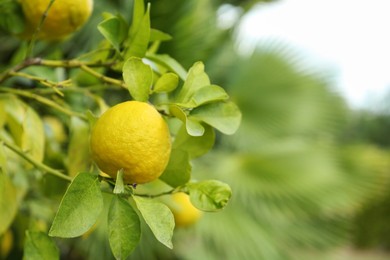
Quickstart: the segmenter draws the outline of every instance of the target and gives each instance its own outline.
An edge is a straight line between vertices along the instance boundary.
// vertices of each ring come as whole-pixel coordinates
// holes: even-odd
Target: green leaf
[[[200,88],[193,95],[190,100],[187,104],[183,104],[183,106],[190,108],[194,108],[207,103],[225,100],[229,98],[228,94],[226,93],[224,89],[216,85],[211,85]]]
[[[159,30],[155,29],[151,29],[150,40],[150,42],[157,41],[168,41],[172,39],[172,36]]]
[[[26,105],[25,116],[23,122],[23,128],[22,141],[21,139],[22,144],[21,148],[28,153],[35,159],[39,161],[43,161],[44,151],[44,140],[45,142],[43,122],[40,117],[33,109]]]
[[[118,52],[120,51],[120,47],[121,43],[125,40],[127,32],[126,27],[126,23],[121,17],[113,16],[115,17],[110,17],[98,24],[98,29],[103,36],[107,39]]]
[[[4,126],[6,122],[6,120],[7,114],[6,114],[4,102],[3,103],[1,99],[0,100],[0,128],[1,130]]]
[[[201,123],[199,121],[188,118],[186,114],[179,106],[175,105],[170,105],[169,108],[171,114],[182,121],[186,126],[187,133],[192,136],[201,136],[203,135],[205,130]]]
[[[186,129],[188,134],[192,136],[201,136],[204,134],[205,130],[203,126],[198,120],[194,120],[191,118],[187,117],[186,124]]]
[[[0,235],[4,233],[8,229],[14,218],[17,212],[18,208],[17,191],[15,187],[8,176],[0,168],[0,213],[1,211],[0,218]]]
[[[28,52],[28,46],[29,46],[27,41],[24,41],[20,43],[18,47],[14,52],[10,61],[8,62],[11,64],[18,64],[24,61]]]
[[[5,147],[1,141],[0,142],[0,173],[1,171],[6,174],[7,174],[7,167],[6,169],[7,161],[7,157],[5,151]],[[1,132],[1,128],[0,130]]]
[[[52,236],[68,238],[80,236],[91,228],[96,221],[103,207],[103,199],[99,182],[97,176],[94,176],[89,173],[79,173],[73,180],[66,192],[62,200],[48,235]]]
[[[181,64],[167,54],[148,54],[147,53],[146,58],[158,64],[175,73],[184,81],[187,75],[187,71],[181,66]]]
[[[67,154],[68,156],[66,161],[69,175],[72,177],[76,176],[80,172],[87,171],[91,164],[91,158],[89,146],[89,138],[90,128],[88,123],[76,117],[72,117],[70,121],[70,134],[68,150]]]
[[[45,139],[44,134],[44,129],[42,121],[39,115],[29,106],[17,98],[11,95],[3,95],[0,97],[0,101],[7,115],[6,124],[7,124],[14,139],[16,144],[24,151],[37,161],[42,161],[44,154],[44,143]]]
[[[133,3],[133,15],[131,27],[130,26],[129,33],[130,35],[134,35],[138,29],[141,23],[144,16],[145,11],[144,0],[134,0]]]
[[[24,31],[25,25],[25,21],[21,7],[21,5],[16,1],[0,1],[0,28],[9,33],[16,34],[22,33]]]
[[[153,79],[153,74],[152,70],[150,66],[143,63],[141,58],[134,57],[130,57],[125,63],[123,67],[123,78],[126,85],[131,95],[135,100],[142,101],[147,101],[149,97],[149,94]]]
[[[128,201],[118,196],[114,196],[111,202],[108,213],[108,227],[109,241],[112,252],[116,259],[126,259],[139,243],[141,234],[140,220],[137,214]]]
[[[109,12],[102,12],[101,15],[102,16],[104,20],[106,20],[110,18],[115,17],[115,15]]]
[[[172,241],[173,232],[174,228],[174,218],[172,213],[168,207],[164,204],[160,202],[150,199],[139,197],[134,197],[137,207],[141,213],[146,223],[150,228],[157,240],[166,246],[171,249],[173,248]]]
[[[123,169],[120,169],[117,173],[116,177],[116,181],[115,186],[113,192],[115,194],[123,194],[125,192],[125,188],[123,178]]]
[[[192,95],[186,103],[175,102],[175,104],[181,107],[188,108],[194,108],[208,103],[220,101],[223,101],[229,98],[229,97],[225,90],[222,88],[216,85],[210,85],[199,88],[196,92],[192,93]]]
[[[92,130],[92,128],[95,124],[97,121],[99,117],[96,116],[91,110],[87,110],[86,113],[87,119],[90,127]],[[100,107],[100,111],[106,110],[109,108],[105,106],[105,109],[101,109]],[[100,100],[100,98],[97,99]]]
[[[183,103],[184,104],[190,101],[191,97],[201,88],[207,86],[211,84],[208,76],[204,71],[204,64],[201,62],[196,62],[190,69],[184,84],[175,98],[175,101],[179,103]]]
[[[232,102],[220,102],[216,103],[212,103],[201,106],[192,110],[190,114],[189,118],[197,120],[202,121],[212,126],[222,132],[222,133],[230,135],[235,133],[239,126],[241,121],[241,113],[238,107]]]
[[[186,129],[183,125],[179,130],[177,134],[173,143],[173,149],[179,149],[187,152],[191,158],[195,158],[201,156],[205,154],[213,147],[215,140],[215,131],[211,126],[207,125],[203,125],[205,130],[203,136],[192,136],[188,134]]]
[[[35,232],[26,230],[26,238],[24,246],[24,253],[23,260],[51,260],[60,259],[59,251],[56,245],[52,239],[42,232]]]
[[[147,50],[150,37],[150,4],[148,4],[147,10],[139,24],[135,23],[132,24],[130,32],[129,41],[127,45],[128,47],[125,52],[125,59],[133,56],[137,57],[142,58],[144,57]],[[136,4],[137,6],[137,1]]]
[[[190,183],[186,185],[189,193],[192,204],[199,209],[205,211],[217,211],[223,209],[227,204],[232,194],[231,188],[226,184],[219,181],[213,180],[206,180],[206,181]]]
[[[170,105],[169,107],[169,111],[172,115],[180,120],[184,123],[186,122],[187,116],[185,112],[178,106],[176,105]]]
[[[190,163],[190,158],[188,152],[176,149],[172,149],[170,159],[166,168],[160,178],[162,180],[169,185],[174,188],[185,184],[190,180],[192,167]]]
[[[162,75],[157,81],[153,89],[153,91],[157,93],[166,92],[170,92],[176,89],[178,85],[179,81],[177,74],[170,72]]]

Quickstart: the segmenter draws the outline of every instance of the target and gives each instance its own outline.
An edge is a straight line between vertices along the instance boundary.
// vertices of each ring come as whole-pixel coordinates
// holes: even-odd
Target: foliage
[[[187,253],[187,247],[180,245],[179,251],[187,258],[194,259],[202,257],[232,259],[280,259],[293,258],[299,251],[310,249],[324,250],[347,243],[354,216],[364,204],[384,194],[389,183],[388,165],[390,161],[386,153],[366,145],[359,146],[338,142],[347,126],[347,116],[349,112],[341,99],[329,90],[328,83],[318,75],[298,70],[297,64],[291,63],[281,54],[289,51],[276,51],[269,47],[257,51],[250,59],[237,62],[227,86],[242,110],[244,117],[239,131],[230,139],[221,138],[218,148],[211,155],[200,160],[195,169],[196,175],[205,178],[212,172],[231,185],[234,192],[234,198],[222,215],[210,217],[206,216],[196,227],[197,248]]]
[[[56,242],[65,243],[64,238],[78,238],[86,236],[101,224],[104,236],[108,238],[113,257],[124,260],[138,247],[142,233],[150,230],[156,240],[169,248],[173,247],[172,239],[174,227],[173,214],[166,205],[157,199],[161,196],[181,192],[189,194],[194,205],[205,211],[219,211],[226,206],[231,196],[230,186],[217,180],[197,181],[191,178],[191,160],[208,152],[213,146],[215,138],[215,129],[230,135],[236,131],[240,123],[241,113],[223,88],[212,84],[201,61],[195,62],[188,71],[177,61],[168,55],[158,53],[160,42],[173,39],[170,35],[151,27],[150,14],[151,4],[145,5],[143,0],[135,0],[131,20],[127,20],[120,14],[103,13],[103,19],[96,26],[101,38],[98,44],[93,43],[88,50],[79,49],[71,59],[64,59],[62,55],[66,53],[53,43],[35,42],[34,38],[26,44],[21,44],[0,74],[0,188],[1,234],[14,227],[19,218],[28,223],[16,228],[23,232],[24,248],[24,258],[56,259],[65,252]],[[167,168],[160,179],[149,185],[124,185],[122,171],[118,171],[116,181],[104,175],[92,164],[88,144],[90,130],[96,120],[95,114],[102,114],[110,105],[130,99],[152,103],[164,117],[170,127],[174,149]],[[55,118],[69,137],[67,141],[49,132],[57,130],[41,118]],[[33,222],[44,223],[41,227],[34,228]],[[105,223],[99,223],[103,213],[105,217]],[[54,48],[47,48],[41,52],[41,45]]]
[[[389,123],[389,116],[387,112],[383,111],[371,112],[373,111],[357,111],[342,136],[344,142],[353,143],[361,149],[365,150],[366,157],[374,168],[376,172],[380,172],[383,176],[388,176],[390,167],[389,162],[389,141],[388,137]],[[372,248],[389,251],[390,243],[389,237],[390,231],[388,221],[390,197],[389,182],[384,182],[378,192],[378,196],[366,202],[356,214],[352,220],[353,222],[352,242],[356,247],[364,249]],[[372,147],[366,147],[361,144],[372,143]]]
[[[358,111],[351,117],[350,121],[351,121],[345,131],[343,138],[348,142],[372,143],[387,149],[390,145],[390,139],[388,134],[387,134],[390,127],[390,115],[384,112],[380,112],[376,113],[368,111]]]
[[[236,52],[234,39],[235,27],[225,31],[217,28],[217,9],[221,4],[229,3],[247,10],[258,1],[241,1],[165,0],[151,1],[151,7],[138,5],[139,12],[131,13],[133,1],[95,1],[94,14],[86,25],[70,40],[60,44],[35,42],[33,56],[45,58],[23,60],[28,45],[13,37],[1,33],[0,64],[4,76],[16,67],[18,75],[10,75],[1,82],[0,119],[1,137],[0,158],[2,185],[7,185],[7,199],[15,204],[2,205],[0,230],[13,234],[17,243],[9,256],[22,259],[23,240],[29,235],[26,246],[31,246],[31,238],[41,246],[29,249],[39,251],[42,245],[50,249],[46,254],[58,254],[53,245],[60,249],[62,258],[101,259],[123,258],[130,253],[129,259],[301,259],[302,252],[324,251],[335,246],[351,245],[351,241],[361,247],[387,247],[387,215],[389,176],[386,123],[388,116],[350,111],[339,96],[332,91],[328,76],[303,70],[298,58],[286,48],[277,44],[259,48],[252,57],[242,57]],[[88,147],[88,133],[96,117],[110,106],[131,98],[150,101],[157,107],[167,120],[174,136],[171,160],[160,180],[134,188],[101,175],[92,165]],[[164,205],[169,194],[180,191],[190,192],[193,204],[207,211],[226,206],[221,214],[207,213],[193,226],[184,229],[174,228],[172,237],[172,216]],[[81,216],[90,211],[80,229],[58,228],[62,232],[78,231],[78,237],[68,239],[47,237],[53,219],[59,219],[68,211],[63,206],[85,188],[85,183],[89,183],[89,195],[82,192],[75,213]],[[233,100],[244,114],[237,134],[226,138],[221,133],[232,133],[240,121]],[[97,198],[97,205],[89,205],[91,194]],[[49,117],[57,119],[60,127],[54,127]],[[145,27],[137,32],[135,24]],[[163,213],[154,214],[155,209]]]

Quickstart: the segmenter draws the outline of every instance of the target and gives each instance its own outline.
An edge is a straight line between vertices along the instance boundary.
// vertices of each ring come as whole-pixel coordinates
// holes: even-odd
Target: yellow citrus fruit
[[[91,14],[93,7],[93,0],[55,0],[50,8],[38,35],[38,38],[51,41],[56,40],[61,40],[81,27],[88,19]],[[30,38],[33,34],[40,23],[43,15],[47,9],[47,8],[51,0],[19,0],[26,20],[26,25],[25,32],[21,34],[24,37]]]
[[[168,206],[171,210],[174,216],[176,226],[179,227],[186,227],[191,225],[195,223],[199,220],[202,215],[202,212],[193,206],[188,195],[184,193],[174,193],[172,196],[172,202],[167,204],[169,205]]]
[[[128,101],[116,105],[107,110],[97,121],[94,126],[91,134],[90,145],[93,159],[101,170],[115,179],[119,170],[123,169],[123,176],[126,183],[135,183],[140,184],[150,182],[158,178],[165,169],[170,157],[171,147],[171,141],[168,127],[164,119],[154,107],[147,103],[135,101]]]

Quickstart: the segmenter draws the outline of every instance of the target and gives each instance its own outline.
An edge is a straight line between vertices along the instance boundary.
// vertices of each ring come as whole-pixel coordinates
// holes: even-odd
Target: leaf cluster
[[[172,239],[175,221],[170,210],[159,198],[176,192],[188,193],[193,204],[200,210],[214,212],[224,208],[232,195],[229,185],[216,180],[194,181],[191,177],[192,166],[191,160],[205,154],[213,147],[215,140],[215,129],[229,135],[237,131],[242,115],[223,87],[212,84],[202,62],[196,62],[188,71],[177,61],[168,55],[157,53],[161,42],[171,40],[171,36],[150,26],[150,3],[146,7],[143,0],[135,0],[131,24],[123,16],[103,13],[104,20],[97,27],[103,38],[98,47],[71,60],[64,60],[53,55],[48,59],[30,57],[35,51],[33,43],[22,45],[12,58],[13,62],[0,75],[0,184],[1,234],[8,230],[20,215],[19,208],[29,208],[28,215],[35,221],[52,222],[50,228],[28,229],[23,236],[27,239],[24,245],[25,257],[45,256],[49,259],[59,259],[59,251],[51,237],[71,238],[84,236],[93,230],[103,213],[107,219],[107,234],[113,256],[118,259],[127,258],[140,243],[143,222],[158,241],[169,248],[173,248]],[[173,148],[168,165],[159,180],[150,186],[140,187],[124,185],[119,172],[116,180],[98,174],[89,154],[88,134],[96,118],[94,114],[104,112],[108,107],[104,94],[108,92],[112,96],[116,90],[121,97],[119,103],[126,92],[132,99],[153,104],[168,122],[173,138]],[[42,204],[44,214],[30,206],[38,203],[48,196],[54,202],[60,201],[59,206],[54,206],[50,203]],[[70,182],[68,188],[63,181]]]
[[[206,178],[211,171],[220,179],[231,184],[235,196],[223,214],[219,214],[212,218],[206,218],[195,228],[199,238],[188,233],[196,246],[189,253],[186,242],[176,245],[184,257],[202,258],[247,259],[301,259],[300,252],[317,252],[320,256],[327,250],[348,244],[355,215],[364,204],[370,210],[377,206],[370,207],[371,203],[387,194],[389,182],[389,162],[388,152],[368,144],[353,145],[338,141],[339,136],[345,128],[347,122],[346,118],[349,112],[341,99],[330,90],[330,85],[321,74],[301,70],[303,64],[292,63],[294,52],[284,46],[267,45],[259,48],[253,56],[241,60],[236,63],[226,85],[243,112],[244,117],[239,130],[232,138],[221,138],[219,146],[207,157],[199,159],[195,174],[201,178]],[[354,221],[362,228],[356,228],[358,236],[356,240],[361,245],[365,238],[363,234],[368,226],[372,227],[371,237],[379,230],[372,224],[374,213],[362,214]],[[367,224],[362,226],[364,220]]]

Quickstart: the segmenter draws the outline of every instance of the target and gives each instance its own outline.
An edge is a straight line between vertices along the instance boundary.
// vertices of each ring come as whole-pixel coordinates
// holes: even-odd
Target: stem
[[[73,68],[77,68],[82,66],[95,67],[109,67],[115,64],[115,62],[111,62],[93,61],[94,62],[89,61],[83,62],[84,61],[74,60],[50,60],[40,59],[38,63],[32,65],[38,65],[50,67],[58,67]]]
[[[55,0],[50,0],[50,1],[46,9],[43,14],[37,27],[33,34],[27,50],[26,57],[29,58],[33,55],[33,51],[35,43],[37,39],[43,25],[48,15],[48,13]]]
[[[85,62],[77,60],[46,60],[39,58],[30,58],[17,65],[7,70],[0,75],[0,83],[4,82],[4,81],[12,76],[12,73],[17,72],[25,68],[32,66],[40,66],[53,67],[74,68],[80,68],[81,66],[96,67],[110,67],[116,63],[114,62],[109,62],[95,61],[93,62],[89,61]]]
[[[154,198],[166,195],[172,194],[176,192],[176,189],[172,189],[172,190],[165,192],[164,192],[157,194],[151,195],[153,194],[133,194],[136,196],[150,198]]]
[[[0,139],[0,143],[2,143],[7,147],[13,151],[27,161],[32,164],[38,169],[45,173],[47,173],[58,177],[64,180],[71,182],[72,178],[64,174],[59,171],[52,168],[42,163],[37,161],[33,158],[27,154],[23,152],[20,148],[9,142],[1,138]]]
[[[43,85],[52,89],[58,94],[63,97],[64,95],[61,91],[56,88],[62,87],[66,84],[69,84],[69,80],[68,82],[58,83],[48,80],[47,79],[35,76],[20,72],[14,72],[12,71],[8,73],[12,76],[14,76],[23,77],[31,80],[36,81]]]
[[[95,85],[93,86],[89,86],[81,88],[75,87],[68,87],[60,90],[65,93],[68,92],[72,92],[83,93],[87,95],[92,92],[105,90],[110,86],[99,85]],[[45,95],[46,94],[52,94],[55,92],[54,89],[46,89],[40,88],[37,88],[33,89],[29,89],[25,91],[33,92],[39,94]],[[120,89],[119,87],[116,89]],[[0,88],[1,90],[1,86]]]
[[[14,94],[22,96],[29,98],[34,99],[41,103],[51,107],[65,114],[70,116],[74,116],[78,117],[87,121],[89,119],[84,114],[72,111],[64,107],[59,105],[53,101],[44,97],[28,92],[21,90],[0,87],[0,91]]]
[[[39,64],[41,61],[41,59],[39,58],[30,58],[32,59],[27,59],[23,62],[3,72],[0,76],[0,83],[1,83],[12,76],[11,73],[13,72],[17,72],[25,68],[30,66]]]
[[[111,178],[105,177],[99,174],[98,177],[100,181],[103,181],[107,182],[113,189],[115,186],[115,180]]]
[[[99,53],[106,52],[110,52],[114,49],[111,47],[101,47],[103,48],[98,48],[86,53],[84,53],[78,56],[78,59],[86,59],[90,56],[92,56]]]
[[[104,75],[97,72],[89,67],[85,65],[81,65],[80,68],[86,72],[105,82],[110,83],[115,85],[120,86],[124,88],[127,88],[123,81],[115,79],[110,77],[104,76]]]

